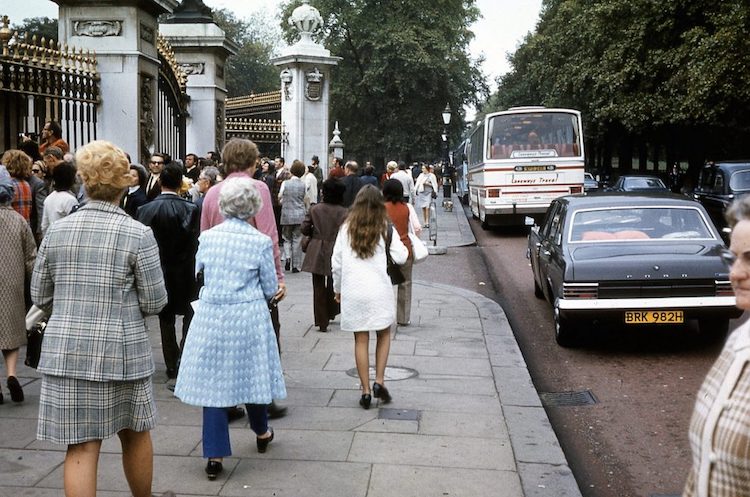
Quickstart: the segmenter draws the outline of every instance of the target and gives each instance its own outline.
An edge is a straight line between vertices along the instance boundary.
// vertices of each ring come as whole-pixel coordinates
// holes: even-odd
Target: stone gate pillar
[[[200,0],[185,0],[159,27],[160,33],[168,40],[174,51],[177,61],[188,76],[186,92],[190,98],[189,115],[187,122],[186,152],[204,156],[209,151],[221,151],[225,140],[225,101],[227,93],[224,77],[224,69],[227,58],[239,50],[237,44],[227,38],[224,31],[214,23],[211,10]]]
[[[331,56],[329,51],[312,39],[312,33],[322,25],[320,13],[306,1],[294,10],[289,21],[300,33],[300,41],[283,50],[281,56],[271,60],[280,70],[282,96],[281,119],[288,141],[285,145],[285,157],[287,164],[298,158],[308,165],[312,156],[328,157],[330,70],[342,57]],[[326,175],[328,164],[321,164]]]
[[[58,36],[62,43],[94,51],[97,57],[100,80],[101,101],[97,111],[97,138],[111,141],[129,153],[134,162],[142,161],[146,151],[153,150],[154,125],[158,78],[158,54],[156,45],[158,31],[157,16],[172,12],[178,4],[178,0],[121,0],[113,1],[91,0],[54,0],[59,6]]]

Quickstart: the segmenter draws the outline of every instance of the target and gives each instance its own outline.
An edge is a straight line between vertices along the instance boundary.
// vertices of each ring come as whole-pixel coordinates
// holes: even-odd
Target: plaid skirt
[[[125,428],[138,432],[151,430],[155,426],[156,410],[151,377],[133,381],[120,381],[96,382],[48,375],[44,374],[42,380],[37,435],[37,439],[59,444],[75,444],[90,441],[108,439]]]

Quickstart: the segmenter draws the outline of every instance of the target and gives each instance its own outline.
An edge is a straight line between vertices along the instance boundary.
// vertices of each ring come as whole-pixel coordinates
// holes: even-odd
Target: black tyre
[[[545,296],[542,289],[539,285],[536,280],[536,278],[534,278],[534,294],[536,298],[540,299],[544,299],[546,297]]]
[[[567,318],[562,317],[557,306],[556,305],[554,311],[555,333],[556,344],[566,348],[575,347],[578,343],[578,334],[573,321]]]

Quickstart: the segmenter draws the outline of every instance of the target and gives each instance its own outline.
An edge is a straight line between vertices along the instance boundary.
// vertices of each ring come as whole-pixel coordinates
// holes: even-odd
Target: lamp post
[[[444,155],[442,172],[443,182],[443,190],[444,202],[451,200],[452,194],[452,176],[450,170],[448,131],[448,127],[451,120],[451,110],[448,103],[446,103],[446,107],[442,112],[442,118],[444,125],[444,130],[442,136],[444,144]]]

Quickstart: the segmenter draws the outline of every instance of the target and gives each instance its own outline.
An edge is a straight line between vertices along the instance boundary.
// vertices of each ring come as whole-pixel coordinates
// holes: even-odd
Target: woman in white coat
[[[429,227],[429,210],[432,199],[436,197],[438,188],[436,175],[431,170],[431,166],[423,165],[422,168],[422,172],[417,179],[415,185],[416,197],[415,206],[417,209],[421,208],[422,210],[424,222],[424,227]]]
[[[387,273],[386,244],[387,232],[391,229],[390,255],[395,263],[402,264],[407,261],[408,251],[393,228],[389,223],[381,192],[373,185],[366,185],[358,193],[348,215],[347,220],[340,229],[333,249],[332,264],[335,298],[341,305],[341,330],[355,332],[355,360],[362,390],[360,405],[365,409],[369,409],[373,395],[384,403],[390,402],[391,397],[384,385],[384,377],[390,346],[390,328],[396,318],[396,308],[391,281]],[[369,384],[369,333],[372,329],[377,332],[376,357],[376,375],[372,390]]]

